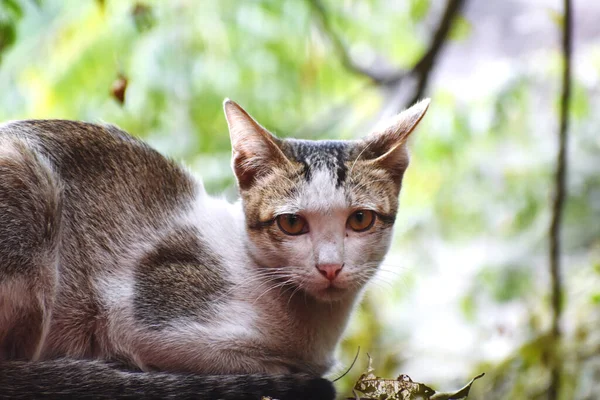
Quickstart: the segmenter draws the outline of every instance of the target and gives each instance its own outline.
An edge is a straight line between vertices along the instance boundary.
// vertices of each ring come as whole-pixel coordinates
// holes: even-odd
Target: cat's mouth
[[[326,287],[323,291],[326,293],[342,293],[346,291],[346,289],[342,288],[337,286],[332,283],[330,283],[328,287]]]
[[[346,295],[348,291],[347,289],[336,284],[335,280],[334,282],[330,282],[324,287],[319,288],[311,291],[314,297],[320,300],[331,301],[339,300]]]
[[[347,290],[339,287],[331,286],[316,293],[315,296],[318,300],[330,302],[335,301],[339,301],[347,297]]]

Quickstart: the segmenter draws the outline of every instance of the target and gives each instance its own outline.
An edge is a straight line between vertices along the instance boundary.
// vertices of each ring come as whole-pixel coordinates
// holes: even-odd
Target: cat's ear
[[[391,119],[380,125],[365,139],[366,145],[365,152],[370,155],[371,161],[379,166],[388,170],[401,178],[408,165],[408,154],[406,148],[406,142],[409,136],[414,130],[425,114],[430,104],[430,99],[424,99],[403,111]]]
[[[282,166],[289,163],[279,146],[279,140],[250,116],[241,106],[229,99],[225,99],[223,104],[231,140],[233,157],[232,164],[240,189],[247,190],[262,176],[272,170],[273,166]]]

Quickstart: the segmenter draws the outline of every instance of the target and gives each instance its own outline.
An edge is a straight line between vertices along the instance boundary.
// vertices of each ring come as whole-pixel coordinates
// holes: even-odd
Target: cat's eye
[[[374,224],[376,217],[375,212],[371,210],[358,210],[351,214],[347,221],[347,224],[349,228],[356,232],[362,232],[370,229]]]
[[[298,235],[303,234],[308,232],[308,225],[306,220],[302,217],[296,214],[282,214],[276,218],[279,228],[285,233],[289,235]]]

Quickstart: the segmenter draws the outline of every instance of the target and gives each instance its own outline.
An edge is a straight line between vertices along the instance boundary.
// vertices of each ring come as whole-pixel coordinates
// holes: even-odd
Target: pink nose
[[[322,265],[317,265],[317,268],[321,274],[329,280],[332,281],[338,276],[343,267],[343,264],[320,264]]]

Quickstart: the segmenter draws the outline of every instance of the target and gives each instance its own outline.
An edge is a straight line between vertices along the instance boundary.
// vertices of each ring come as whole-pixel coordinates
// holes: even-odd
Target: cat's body
[[[325,142],[281,141],[270,136],[234,103],[225,102],[234,151],[234,166],[244,203],[232,204],[210,197],[189,173],[116,127],[65,121],[21,121],[0,125],[0,396],[27,398],[42,391],[30,385],[36,381],[49,397],[70,394],[110,398],[118,395],[156,397],[205,395],[214,398],[253,398],[262,394],[287,398],[331,398],[333,391],[326,381],[314,378],[326,372],[333,364],[333,352],[360,291],[387,251],[402,175],[407,164],[403,141],[425,112],[426,104],[395,122],[394,133],[382,131],[371,142]],[[344,222],[354,210],[373,210],[372,228],[357,231],[354,213],[351,227]],[[388,150],[395,152],[396,172],[390,173],[385,187],[385,168],[361,165],[388,155]],[[117,361],[126,366],[146,372],[125,371],[99,362],[82,360]],[[302,223],[305,231],[289,233]],[[376,182],[365,191],[369,179]]]

